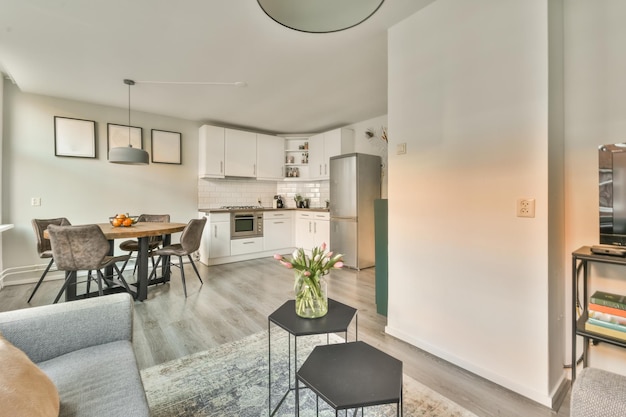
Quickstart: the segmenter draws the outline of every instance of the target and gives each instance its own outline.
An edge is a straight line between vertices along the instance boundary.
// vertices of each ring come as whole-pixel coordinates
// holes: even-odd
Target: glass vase
[[[298,316],[305,318],[317,318],[322,317],[328,313],[327,283],[324,278],[318,275],[306,276],[302,273],[297,273],[294,290],[295,290],[295,309]]]

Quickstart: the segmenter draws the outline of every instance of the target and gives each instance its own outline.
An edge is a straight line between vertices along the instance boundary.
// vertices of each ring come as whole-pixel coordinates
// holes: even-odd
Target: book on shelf
[[[590,305],[588,312],[588,317],[605,322],[621,325],[626,327],[626,317],[593,310]]]
[[[589,302],[587,306],[588,311],[593,311],[601,313],[605,313],[613,316],[617,316],[621,317],[626,318],[626,310],[619,309]]]
[[[626,331],[618,330],[599,324],[595,324],[594,322],[590,322],[591,319],[585,323],[585,329],[592,332],[606,336],[623,341],[626,341]]]
[[[600,291],[597,291],[590,297],[589,302],[596,304],[623,310],[626,310],[626,296],[622,295],[616,294]]]

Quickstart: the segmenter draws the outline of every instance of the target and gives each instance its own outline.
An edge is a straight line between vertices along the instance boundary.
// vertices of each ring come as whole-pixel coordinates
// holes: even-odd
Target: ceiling
[[[131,107],[133,111],[142,111],[201,122],[281,134],[318,132],[387,114],[387,29],[435,0],[386,0],[377,12],[362,24],[341,32],[318,34],[295,31],[280,25],[266,15],[255,0],[107,0],[0,0],[0,70],[9,76],[23,92],[45,95],[122,108],[128,108],[128,87],[122,80],[129,77],[138,83],[131,88]],[[247,86],[178,84],[148,84],[140,81],[183,82],[245,82]]]

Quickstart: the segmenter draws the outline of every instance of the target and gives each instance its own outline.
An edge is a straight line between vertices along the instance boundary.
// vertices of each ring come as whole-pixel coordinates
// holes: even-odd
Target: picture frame
[[[54,116],[54,136],[55,156],[60,156],[86,158],[96,158],[96,122],[92,120],[78,119],[58,116]]]
[[[139,127],[111,123],[107,123],[107,151],[109,151],[113,148],[118,147],[127,147],[129,144],[129,132],[130,134],[130,143],[134,149],[143,149],[143,129]]]
[[[174,164],[182,164],[182,133],[153,129],[151,131],[151,162],[155,163]]]

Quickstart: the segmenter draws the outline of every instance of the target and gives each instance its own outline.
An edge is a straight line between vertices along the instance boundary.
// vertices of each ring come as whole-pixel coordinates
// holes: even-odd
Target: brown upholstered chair
[[[147,214],[142,214],[138,217],[137,222],[170,222],[170,214],[161,215]],[[130,239],[122,242],[119,246],[120,249],[129,252],[128,255],[132,255],[133,252],[137,252],[139,249],[139,241]],[[154,259],[151,255],[154,250],[161,246],[162,242],[162,236],[150,236],[148,243],[149,255],[153,263],[153,269],[155,266]],[[124,271],[128,261],[126,261],[121,268],[121,272]],[[133,272],[133,274],[135,273],[137,266],[136,262]]]
[[[45,229],[51,224],[62,226],[71,225],[71,224],[67,218],[61,217],[63,218],[43,219],[32,219],[31,223],[35,233],[37,241],[37,250],[38,254],[41,259],[49,259],[49,263],[42,274],[37,283],[27,302],[29,303],[39,288],[41,284],[54,262],[54,260],[50,244],[50,241],[43,236]]]
[[[128,285],[116,264],[128,260],[129,255],[119,256],[109,256],[110,244],[98,225],[94,225],[64,226],[49,225],[47,229],[49,235],[53,256],[58,269],[66,272],[66,280],[53,303],[57,303],[63,293],[72,282],[72,272],[83,271],[88,271],[87,282],[87,291],[89,295],[89,285],[92,279],[97,282],[99,295],[103,295],[103,282],[109,286],[120,285],[111,279],[114,277],[106,277],[101,270],[107,267],[113,267],[121,284],[125,290],[135,296]],[[96,271],[96,277],[94,278],[91,271]]]
[[[164,256],[169,257],[169,261],[165,268],[169,274],[172,265],[179,267],[181,275],[185,297],[187,296],[184,268],[182,257],[187,256],[202,286],[203,282],[197,268],[192,258],[191,254],[198,250],[202,237],[202,233],[206,223],[207,219],[204,217],[200,219],[192,219],[182,232],[180,239],[180,243],[170,245],[154,251],[153,253],[159,257],[150,275],[149,280],[153,278],[156,274],[157,270],[156,266],[160,263]],[[179,260],[178,264],[171,263],[171,256],[177,256]]]

